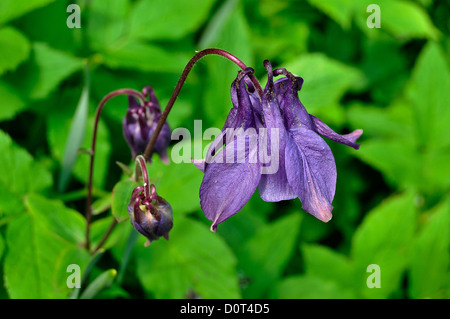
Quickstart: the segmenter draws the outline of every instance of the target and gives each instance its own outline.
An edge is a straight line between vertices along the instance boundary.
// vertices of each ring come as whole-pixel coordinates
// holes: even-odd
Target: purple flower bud
[[[129,108],[123,120],[123,129],[125,138],[132,151],[132,155],[134,159],[138,154],[144,153],[146,147],[149,142],[161,116],[161,108],[152,88],[148,86],[143,89],[143,94],[150,99],[143,104],[145,105],[140,105],[136,99],[130,95],[128,96]],[[167,148],[169,146],[171,138],[171,131],[169,125],[165,123],[155,143],[153,151],[158,154],[163,162],[168,163]]]
[[[170,204],[163,198],[157,195],[155,186],[151,184],[149,194],[147,194],[146,185],[145,183],[144,186],[139,186],[134,189],[132,195],[128,208],[128,212],[130,216],[130,220],[134,228],[148,239],[146,246],[148,246],[151,242],[160,238],[161,236],[168,240],[169,238],[169,232],[173,226],[173,213]]]

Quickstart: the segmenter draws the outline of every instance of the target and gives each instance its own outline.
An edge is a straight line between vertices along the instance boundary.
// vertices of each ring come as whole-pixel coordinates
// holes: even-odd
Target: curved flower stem
[[[114,217],[113,220],[108,229],[97,246],[91,253],[93,255],[99,251],[107,240],[111,234],[113,230],[117,224],[118,223],[116,219]]]
[[[145,97],[139,92],[135,90],[129,89],[121,89],[112,92],[105,96],[100,103],[96,111],[91,148],[89,152],[90,158],[89,174],[87,186],[86,209],[86,231],[85,246],[88,251],[90,248],[90,224],[92,217],[92,209],[91,205],[92,201],[92,189],[93,173],[96,141],[98,125],[101,113],[107,101],[116,96],[121,95],[132,95],[139,99],[143,104],[145,101]],[[96,250],[98,250],[98,246]]]
[[[210,48],[212,49],[206,49],[199,52],[193,56],[184,69],[176,86],[163,113],[162,113],[154,132],[145,150],[144,157],[147,161],[149,159],[153,149],[155,143],[171,109],[177,98],[186,79],[188,75],[195,63],[203,57],[207,55],[213,54],[222,56],[228,59],[236,64],[243,70],[248,67],[239,59],[235,56],[228,52],[220,49]],[[262,99],[263,95],[263,91],[258,81],[255,76],[251,73],[250,78],[256,89],[261,99]]]
[[[144,182],[143,190],[146,198],[150,197],[150,188],[148,173],[146,165],[146,161],[144,157],[142,155],[138,155],[136,158],[136,170],[135,168],[136,174],[136,181],[138,181],[142,175]]]

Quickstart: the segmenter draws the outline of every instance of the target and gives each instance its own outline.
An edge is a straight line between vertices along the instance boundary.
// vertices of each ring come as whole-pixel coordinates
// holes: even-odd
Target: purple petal
[[[306,109],[299,99],[298,94],[303,82],[303,79],[289,74],[288,76],[275,82],[275,90],[278,102],[283,113],[286,125],[289,128],[295,128],[304,125],[310,129],[312,126],[311,119]],[[276,71],[285,69],[277,69]]]
[[[349,134],[344,135],[340,135],[335,132],[319,119],[311,114],[310,116],[313,122],[313,129],[318,133],[334,141],[351,147],[355,149],[359,149],[360,145],[355,143],[358,138],[362,135],[363,131],[360,129],[356,130]]]
[[[201,160],[191,158],[192,163],[201,171],[204,173],[205,171],[205,159],[201,159]]]
[[[205,167],[210,163],[212,158],[218,150],[229,143],[233,140],[233,134],[227,134],[227,130],[232,130],[240,128],[246,130],[251,127],[255,127],[255,122],[256,120],[253,111],[255,109],[260,109],[260,100],[253,95],[255,94],[250,94],[246,86],[245,80],[248,78],[248,74],[253,71],[250,67],[247,70],[241,71],[231,85],[231,97],[233,106],[228,115],[220,135],[216,137],[210,145],[205,160],[206,162]]]
[[[296,198],[297,196],[292,190],[288,182],[285,169],[285,155],[286,138],[287,134],[281,114],[278,102],[274,95],[273,76],[270,62],[266,61],[265,65],[269,75],[267,84],[264,92],[262,112],[264,120],[265,128],[260,131],[260,140],[261,142],[259,151],[261,156],[261,161],[266,169],[263,173],[258,187],[260,196],[264,201],[271,202],[276,202]],[[276,161],[277,165],[275,167],[273,161]],[[272,167],[270,170],[267,166]],[[275,148],[271,147],[275,144]]]
[[[159,102],[152,87],[151,86],[147,86],[146,88],[148,92],[149,96],[149,105],[154,108],[155,108],[160,111],[161,109]]]
[[[155,143],[154,148],[154,152],[159,153],[159,154],[166,151],[171,141],[171,131],[170,127],[167,122],[162,126],[162,128]],[[145,144],[144,151],[147,144],[151,139],[153,133],[156,128],[158,122],[154,122],[152,126],[153,126],[145,142],[146,146]]]
[[[255,191],[261,177],[259,164],[241,163],[214,163],[209,165],[201,185],[200,190],[201,207],[206,217],[214,223],[210,226],[212,231],[216,231],[217,225],[237,213],[248,201],[252,196]]]
[[[273,133],[277,132],[273,129],[269,130],[260,131],[260,140],[259,151],[263,169],[261,179],[258,188],[260,196],[265,202],[275,202],[292,199],[297,197],[288,182],[285,167],[285,161],[286,133],[283,126],[277,130],[279,132],[283,132],[283,134],[278,133],[278,137]],[[277,143],[278,147],[272,149],[272,144],[273,142]]]
[[[140,103],[137,101],[135,97],[131,95],[127,95],[129,107],[127,108],[131,109],[135,109],[141,107]]]
[[[216,231],[217,225],[237,213],[248,201],[256,190],[261,177],[260,170],[260,164],[249,161],[257,152],[257,148],[245,147],[246,158],[245,162],[239,161],[241,154],[234,158],[234,163],[226,163],[226,151],[231,152],[239,149],[238,144],[247,142],[248,138],[242,139],[237,138],[234,142],[230,143],[216,155],[216,158],[223,160],[223,163],[213,161],[206,167],[204,177],[200,189],[200,203],[205,216],[212,221],[211,230]]]
[[[322,221],[327,222],[331,219],[333,206],[331,204],[335,193],[336,181],[336,168],[334,158],[329,147],[323,139],[316,133],[303,126],[301,126],[297,129],[290,130],[290,138],[288,138],[286,148],[286,170],[289,183],[293,190],[301,200],[303,209]]]
[[[288,182],[284,162],[284,158],[279,164],[279,168],[277,172],[273,174],[262,174],[261,179],[259,183],[258,188],[260,196],[264,201],[269,202],[277,202],[285,200],[289,200],[297,197]]]

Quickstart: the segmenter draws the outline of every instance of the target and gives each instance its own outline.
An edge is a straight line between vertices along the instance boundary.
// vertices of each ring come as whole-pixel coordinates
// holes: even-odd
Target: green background
[[[434,0],[339,0],[277,1],[261,0],[199,0],[194,3],[184,0],[93,0],[89,1],[1,0],[0,13],[0,298],[159,298],[450,298],[449,250],[450,246],[450,68],[450,2]],[[255,69],[256,75],[265,86],[264,59],[269,59],[274,67],[285,67],[305,80],[299,96],[308,111],[342,134],[358,128],[364,129],[359,151],[328,141],[336,160],[338,179],[332,220],[325,224],[304,212],[298,199],[274,204],[261,201],[257,192],[240,212],[219,226],[217,234],[209,231],[210,223],[200,210],[199,189],[203,174],[190,163],[163,165],[156,156],[148,170],[159,194],[172,203],[175,224],[168,241],[161,239],[144,248],[145,237],[136,235],[123,208],[129,194],[123,183],[111,194],[116,183],[126,178],[116,161],[132,165],[131,153],[123,137],[121,122],[128,105],[125,96],[113,98],[106,106],[100,122],[94,176],[94,217],[90,233],[94,248],[114,218],[110,206],[121,220],[98,255],[91,256],[83,247],[86,222],[84,215],[89,156],[78,150],[90,147],[95,109],[102,98],[111,91],[122,88],[140,89],[151,84],[164,108],[187,61],[199,50],[210,47],[227,50]],[[231,105],[230,86],[239,68],[221,57],[207,56],[195,65],[168,119],[172,128],[185,127],[193,132],[194,120],[202,120],[203,128],[222,127]],[[69,264],[79,264],[85,280],[82,290],[67,287]],[[367,5],[377,3],[381,11],[381,28],[367,28]],[[71,13],[65,10],[72,1],[81,7],[81,28],[70,28],[65,23]],[[368,288],[368,265],[378,264],[381,288]]]

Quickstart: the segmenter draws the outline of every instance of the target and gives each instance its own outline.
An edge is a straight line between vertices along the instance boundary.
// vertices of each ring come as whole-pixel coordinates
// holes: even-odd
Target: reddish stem
[[[92,217],[92,209],[91,205],[92,201],[92,185],[93,177],[94,161],[95,153],[96,141],[98,126],[99,121],[101,113],[107,101],[116,96],[125,94],[126,95],[132,95],[138,98],[144,105],[145,98],[141,93],[135,90],[129,89],[121,89],[110,93],[103,98],[98,107],[96,113],[93,132],[92,143],[90,153],[90,161],[88,182],[87,187],[86,210],[86,231],[85,246],[88,251],[90,248],[90,224]]]
[[[144,183],[143,188],[144,186],[144,194],[146,198],[150,198],[150,187],[148,174],[146,164],[144,157],[140,156],[138,156],[137,159],[139,163],[141,172],[143,177]]]
[[[203,50],[194,55],[188,63],[183,71],[175,88],[164,111],[161,116],[149,142],[144,153],[144,157],[147,161],[150,158],[152,151],[160,132],[163,126],[167,119],[169,113],[178,96],[185,81],[188,75],[195,63],[203,57],[207,55],[213,54],[222,56],[228,59],[236,64],[244,71],[247,67],[242,61],[235,56],[228,52],[220,49],[216,49],[212,48]],[[251,73],[250,78],[256,89],[261,99],[263,98],[263,91],[258,81],[255,76]]]

